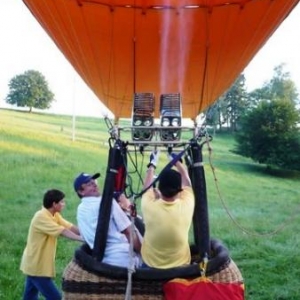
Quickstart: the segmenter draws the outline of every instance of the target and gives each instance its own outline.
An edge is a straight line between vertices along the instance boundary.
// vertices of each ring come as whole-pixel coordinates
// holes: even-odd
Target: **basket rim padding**
[[[75,251],[75,258],[77,263],[84,269],[97,275],[108,276],[106,277],[117,279],[127,279],[128,275],[128,270],[127,268],[115,266],[98,261],[92,256],[92,252],[87,244],[84,244]],[[191,278],[201,276],[201,271],[198,263],[192,263],[189,265],[167,269],[147,268],[139,268],[132,274],[133,280],[151,280],[155,281],[170,280],[174,278]],[[213,253],[213,257],[208,260],[206,275],[210,276],[227,267],[231,260],[227,249],[218,239],[211,239],[211,253]],[[192,255],[194,250],[194,249],[192,245],[191,249]]]

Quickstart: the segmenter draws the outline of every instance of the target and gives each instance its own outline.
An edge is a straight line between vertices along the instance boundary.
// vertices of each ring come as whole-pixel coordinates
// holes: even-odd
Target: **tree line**
[[[264,83],[262,87],[256,89],[248,93],[245,84],[245,77],[242,73],[230,88],[212,105],[205,112],[207,124],[211,126],[216,130],[221,131],[227,130],[233,135],[236,141],[236,147],[234,150],[236,153],[249,158],[258,163],[265,164],[269,167],[278,167],[282,169],[296,170],[300,170],[300,137],[299,133],[300,121],[298,92],[295,84],[291,79],[289,73],[283,70],[284,65],[282,64],[275,67],[273,76],[270,81]]]
[[[237,143],[234,151],[238,154],[250,158],[256,162],[266,165],[270,167],[275,166],[283,169],[300,170],[300,138],[299,134],[300,116],[298,107],[299,102],[297,89],[295,83],[291,79],[289,73],[283,70],[284,65],[282,64],[275,67],[273,76],[270,81],[264,83],[262,87],[256,89],[250,92],[246,91],[246,80],[244,74],[240,75],[229,89],[213,104],[204,112],[206,119],[206,124],[219,131],[228,131],[233,134]],[[45,78],[40,72],[33,70],[29,70],[24,73],[16,76],[11,79],[9,83],[9,92],[6,98],[7,103],[21,107],[28,107],[31,113],[32,108],[47,109],[51,107],[51,104],[54,100],[54,95],[48,86],[48,83]]]

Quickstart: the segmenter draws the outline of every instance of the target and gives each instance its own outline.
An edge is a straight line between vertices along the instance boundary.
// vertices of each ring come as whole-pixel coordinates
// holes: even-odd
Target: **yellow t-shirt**
[[[171,202],[168,202],[161,199],[156,199],[153,190],[151,189],[144,194],[142,198],[141,206],[145,227],[145,233],[141,250],[143,261],[149,266],[164,269],[179,266],[190,263],[191,259],[190,249],[188,239],[189,231],[192,221],[195,200],[192,188],[190,187],[186,187],[178,194],[178,198]]]
[[[36,212],[31,222],[27,239],[27,244],[24,250],[20,268],[26,275],[36,276],[55,277],[55,261],[57,238],[63,230],[71,228],[72,224],[64,219],[62,217],[58,212],[53,216],[46,208],[42,208],[40,211]]]

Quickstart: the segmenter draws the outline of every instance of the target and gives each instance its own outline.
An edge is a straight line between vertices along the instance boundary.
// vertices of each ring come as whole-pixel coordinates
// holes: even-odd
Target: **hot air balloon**
[[[100,100],[115,114],[116,118],[131,117],[133,97],[135,93],[152,92],[157,100],[161,94],[180,93],[182,100],[182,117],[194,118],[217,99],[234,81],[258,51],[299,1],[295,0],[180,0],[127,0],[53,0],[49,1],[23,0],[31,12],[86,83]],[[159,116],[159,101],[155,102],[155,117]]]
[[[202,164],[202,146],[211,140],[203,131],[196,131],[190,140],[182,142],[179,130],[182,126],[180,117],[194,119],[226,91],[272,34],[297,4],[298,0],[115,0],[22,0],[31,12],[96,96],[114,113],[116,120],[120,118],[132,118],[132,139],[142,148],[150,145],[168,148],[176,147],[181,148],[180,156],[190,156],[189,170],[196,199],[196,207],[193,220],[196,257],[192,265],[164,270],[137,270],[133,273],[129,270],[101,263],[106,232],[96,232],[97,245],[92,253],[84,246],[76,250],[74,258],[67,267],[64,273],[63,287],[65,299],[123,299],[126,291],[126,299],[186,299],[181,297],[189,294],[184,288],[193,285],[191,281],[180,284],[183,280],[198,278],[209,279],[213,286],[202,280],[200,285],[196,283],[198,300],[204,292],[207,299],[243,299],[243,277],[222,243],[209,238],[204,168]],[[106,203],[100,213],[98,221],[105,227],[108,223],[111,202],[115,185],[124,186],[126,166],[127,146],[111,126],[111,143],[102,202]],[[168,122],[172,129],[159,128],[148,129],[155,125],[153,119],[161,118],[161,126]],[[151,139],[159,131],[159,142]],[[171,161],[165,168],[173,167]]]

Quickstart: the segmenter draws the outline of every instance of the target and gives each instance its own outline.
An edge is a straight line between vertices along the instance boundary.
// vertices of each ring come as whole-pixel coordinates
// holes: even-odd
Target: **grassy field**
[[[233,259],[239,267],[245,280],[247,300],[300,300],[299,280],[300,276],[300,260],[299,256],[300,236],[300,224],[298,215],[300,207],[300,174],[296,172],[275,171],[267,173],[265,167],[233,153],[234,143],[232,137],[224,135],[216,135],[211,143],[212,151],[212,167],[209,163],[208,151],[204,149],[204,155],[209,209],[210,231],[211,236],[222,240],[229,249]],[[20,299],[23,291],[24,277],[19,268],[22,252],[25,245],[29,223],[36,210],[40,209],[44,192],[50,188],[58,188],[65,192],[67,205],[63,213],[66,218],[75,222],[76,210],[79,201],[72,188],[73,179],[78,172],[85,171],[91,173],[98,171],[103,175],[100,179],[100,188],[103,183],[106,170],[108,150],[107,141],[109,136],[107,127],[103,119],[78,117],[76,121],[76,137],[72,140],[72,117],[0,110],[0,220],[1,224],[0,231],[0,299],[11,300]],[[60,285],[63,270],[71,259],[79,243],[60,238],[58,244],[57,258],[56,262],[57,272],[56,283]]]

